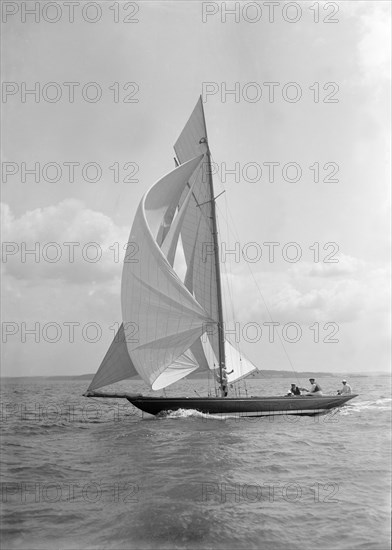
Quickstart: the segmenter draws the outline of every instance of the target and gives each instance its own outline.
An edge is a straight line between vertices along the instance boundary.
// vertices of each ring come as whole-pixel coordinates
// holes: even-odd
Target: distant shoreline
[[[368,374],[362,373],[321,372],[307,371],[297,372],[282,370],[265,370],[248,377],[248,380],[255,379],[286,378],[296,377],[307,378],[312,376],[316,378],[335,378],[344,376],[349,377],[355,376],[357,377],[380,376],[391,376],[391,373],[387,372],[373,372]],[[1,380],[35,379],[54,380],[90,380],[94,377],[94,373],[90,374],[76,375],[53,375],[49,376],[45,375],[29,376],[0,376]],[[205,372],[190,375],[188,378],[197,379],[208,378]],[[141,380],[140,376],[135,376],[133,380]]]

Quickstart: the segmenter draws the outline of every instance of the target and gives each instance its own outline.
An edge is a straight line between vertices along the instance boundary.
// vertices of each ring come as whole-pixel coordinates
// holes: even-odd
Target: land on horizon
[[[346,373],[348,372],[326,372],[304,371],[272,370],[264,370],[247,377],[250,379],[279,378],[283,378],[295,376],[305,377],[314,376],[315,378],[349,376],[392,375],[387,371],[379,371],[370,373],[358,372]],[[74,375],[40,375],[18,376],[0,376],[1,379],[29,379],[36,378],[56,380],[89,380],[94,377],[94,373],[90,374]],[[204,372],[191,374],[188,378],[206,378],[206,373]],[[135,380],[141,379],[140,376],[134,376]]]

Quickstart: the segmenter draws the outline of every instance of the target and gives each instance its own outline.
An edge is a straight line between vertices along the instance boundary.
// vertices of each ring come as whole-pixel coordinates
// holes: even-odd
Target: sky
[[[235,329],[239,345],[259,368],[324,371],[344,373],[389,371],[390,360],[390,156],[390,2],[280,2],[273,10],[269,2],[221,2],[147,2],[75,2],[72,9],[62,2],[40,2],[36,14],[28,13],[34,2],[2,2],[2,10],[2,328],[2,377],[95,373],[121,319],[120,290],[123,251],[137,206],[146,189],[174,167],[172,148],[201,93],[203,99],[213,163],[216,194],[226,191],[217,201],[227,328]],[[272,337],[270,321],[279,323]]]

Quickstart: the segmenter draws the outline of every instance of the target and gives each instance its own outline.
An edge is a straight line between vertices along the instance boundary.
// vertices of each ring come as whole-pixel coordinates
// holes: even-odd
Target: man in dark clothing
[[[287,394],[287,396],[290,396],[301,395],[301,391],[298,386],[297,387],[295,383],[292,383],[290,388]]]
[[[292,383],[291,386],[290,391],[292,395],[301,395],[301,392],[298,386],[294,383]]]

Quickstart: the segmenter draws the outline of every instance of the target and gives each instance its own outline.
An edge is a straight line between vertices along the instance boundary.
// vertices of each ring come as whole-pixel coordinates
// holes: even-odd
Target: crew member
[[[292,383],[290,388],[287,394],[287,396],[290,396],[301,395],[301,391],[299,387],[294,383]]]
[[[309,380],[311,384],[310,391],[305,388],[301,388],[301,390],[306,392],[305,395],[312,396],[322,396],[322,389],[320,385],[316,382],[314,378],[310,378]]]
[[[341,381],[343,385],[342,387],[338,392],[339,395],[348,395],[352,393],[352,389],[350,385],[346,383],[348,382],[345,379]]]

